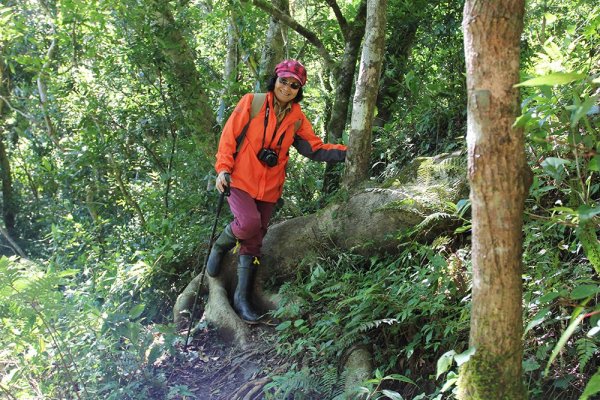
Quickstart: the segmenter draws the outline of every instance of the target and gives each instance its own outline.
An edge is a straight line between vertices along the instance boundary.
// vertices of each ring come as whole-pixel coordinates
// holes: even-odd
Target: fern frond
[[[383,324],[392,325],[400,322],[397,319],[393,318],[385,318],[383,319],[382,319],[366,322],[360,325],[359,330],[359,332],[365,332],[374,329],[378,328],[378,327]]]
[[[579,360],[579,368],[582,373],[587,364],[598,350],[597,344],[588,338],[584,337],[577,340],[576,344],[577,352]]]

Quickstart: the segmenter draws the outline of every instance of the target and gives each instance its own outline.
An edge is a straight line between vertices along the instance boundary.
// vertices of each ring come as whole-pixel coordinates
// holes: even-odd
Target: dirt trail
[[[198,400],[256,400],[264,398],[262,390],[263,386],[270,382],[268,375],[274,372],[283,372],[287,366],[286,361],[276,354],[275,332],[274,327],[265,325],[257,325],[251,327],[250,345],[244,350],[235,349],[221,340],[215,331],[209,330],[196,334],[186,353],[182,353],[178,359],[165,360],[160,366],[164,371],[167,378],[167,383],[170,388],[180,385],[186,385]],[[187,397],[176,397],[176,399],[182,399]]]

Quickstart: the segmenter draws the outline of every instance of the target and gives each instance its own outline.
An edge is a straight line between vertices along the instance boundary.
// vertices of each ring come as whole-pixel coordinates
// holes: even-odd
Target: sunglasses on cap
[[[285,86],[288,86],[294,90],[298,90],[301,86],[300,84],[295,82],[291,82],[284,78],[279,77],[278,80],[280,83],[281,84]]]

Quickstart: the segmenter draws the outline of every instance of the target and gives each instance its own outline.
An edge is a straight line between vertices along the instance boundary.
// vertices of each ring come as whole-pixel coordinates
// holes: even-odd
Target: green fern
[[[362,332],[366,332],[370,330],[378,328],[383,324],[391,325],[395,324],[399,322],[397,319],[393,318],[383,318],[385,319],[380,319],[372,321],[365,322],[360,325],[359,327],[359,331]]]
[[[585,337],[581,337],[583,338],[578,339],[576,343],[577,353],[579,361],[579,369],[582,373],[587,364],[594,356],[594,355],[598,350],[597,344],[590,339]]]
[[[596,226],[592,220],[581,224],[578,230],[578,236],[583,246],[586,255],[588,259],[596,271],[596,273],[600,275],[600,243],[597,237],[596,230]]]
[[[282,375],[273,376],[271,382],[263,389],[267,399],[291,399],[298,400],[320,398],[332,398],[338,396],[343,392],[343,387],[339,386],[340,379],[336,368],[328,367],[324,369],[309,370],[308,368],[303,368],[299,370],[291,370]]]

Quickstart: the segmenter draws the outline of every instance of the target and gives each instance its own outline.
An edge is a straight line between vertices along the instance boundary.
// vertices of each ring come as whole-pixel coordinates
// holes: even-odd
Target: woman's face
[[[275,96],[280,103],[286,104],[291,101],[295,98],[301,86],[298,80],[294,78],[288,77],[284,78],[282,77],[278,77],[275,84],[274,92]]]

